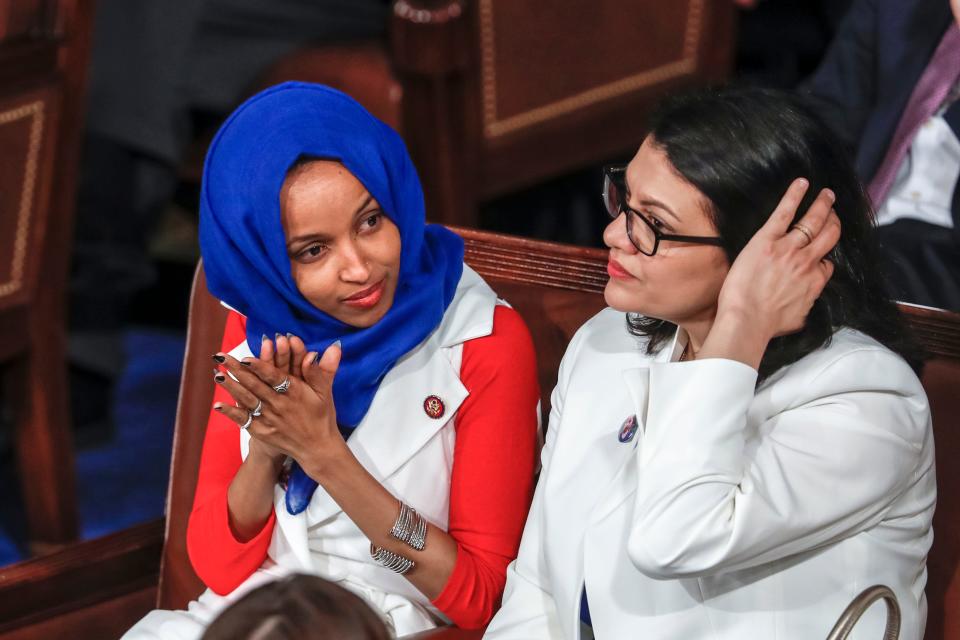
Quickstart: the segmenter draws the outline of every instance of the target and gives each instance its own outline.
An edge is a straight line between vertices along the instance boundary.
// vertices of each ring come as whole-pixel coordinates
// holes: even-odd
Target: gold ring
[[[805,237],[807,241],[804,246],[809,245],[813,240],[813,236],[812,232],[803,225],[799,223],[792,225],[791,230],[797,230],[801,232]]]

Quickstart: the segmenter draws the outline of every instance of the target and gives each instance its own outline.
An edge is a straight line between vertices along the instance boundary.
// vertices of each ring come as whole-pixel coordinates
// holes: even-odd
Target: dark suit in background
[[[809,94],[819,112],[853,154],[858,172],[865,184],[870,182],[880,167],[911,94],[948,27],[955,28],[955,20],[947,0],[856,0],[842,24],[819,69],[802,89]],[[954,228],[950,229],[903,217],[879,229],[894,294],[901,300],[960,311],[960,205],[959,190],[954,186],[952,213]],[[956,134],[960,129],[960,103],[955,103],[944,117]]]

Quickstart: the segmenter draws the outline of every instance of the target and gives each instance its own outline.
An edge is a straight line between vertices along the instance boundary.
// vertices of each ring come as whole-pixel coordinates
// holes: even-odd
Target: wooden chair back
[[[429,220],[443,224],[476,227],[480,202],[573,171],[634,153],[645,135],[647,113],[663,95],[683,87],[718,82],[726,77],[731,66],[735,27],[735,5],[729,0],[567,0],[549,5],[511,0],[394,0],[389,46],[376,42],[312,46],[292,52],[272,65],[251,88],[258,89],[289,80],[320,82],[345,90],[404,136],[423,183]],[[199,183],[203,154],[209,139],[196,143],[181,173]]]
[[[930,356],[921,378],[929,400],[933,420],[936,455],[938,498],[933,524],[934,540],[927,564],[928,576],[926,591],[928,610],[925,638],[929,640],[960,640],[960,467],[955,460],[960,454],[960,314],[910,305],[901,305]]]
[[[66,300],[74,200],[92,13],[90,0],[51,0],[42,2],[5,3],[0,10],[0,147],[4,156],[0,166],[0,399],[12,417],[15,447],[31,549],[40,554],[76,539],[78,527],[66,371]]]
[[[390,57],[402,88],[402,132],[423,180],[429,218],[445,224],[476,226],[478,203],[568,172],[634,153],[645,135],[647,111],[664,95],[678,88],[721,81],[730,70],[734,40],[735,6],[728,0],[630,0],[569,0],[548,5],[510,0],[399,0],[394,3]]]
[[[486,279],[495,290],[521,313],[530,328],[536,346],[544,416],[549,413],[549,396],[556,381],[556,373],[565,348],[576,329],[604,306],[602,292],[606,282],[606,252],[457,228],[466,243],[465,260]],[[954,464],[953,455],[960,453],[960,314],[906,305],[902,306],[931,358],[921,377],[932,407],[937,449],[939,503],[934,521],[935,539],[928,561],[929,578],[926,590],[929,608],[926,638],[960,640],[960,531],[960,466]],[[198,268],[192,296],[186,354],[177,418],[167,509],[167,526],[157,604],[164,608],[181,608],[201,592],[204,587],[194,573],[185,552],[186,526],[193,498],[202,443],[214,387],[209,375],[209,358],[220,346],[227,311],[207,293],[202,268]]]

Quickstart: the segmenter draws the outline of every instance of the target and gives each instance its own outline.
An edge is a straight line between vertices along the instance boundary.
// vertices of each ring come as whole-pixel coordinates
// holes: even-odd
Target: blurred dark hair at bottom
[[[314,575],[294,574],[255,589],[224,610],[207,629],[201,640],[299,640],[322,639],[351,640],[388,640],[391,636],[379,615],[361,598],[336,584]]]

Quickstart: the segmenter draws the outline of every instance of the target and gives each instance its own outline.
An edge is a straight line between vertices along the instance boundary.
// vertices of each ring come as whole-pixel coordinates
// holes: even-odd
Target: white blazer
[[[439,327],[420,345],[397,362],[381,383],[366,415],[346,443],[363,466],[389,490],[443,530],[448,528],[449,492],[454,453],[456,411],[469,394],[459,378],[463,342],[491,334],[494,311],[498,301],[495,292],[467,266]],[[124,636],[124,640],[155,638],[186,640],[199,638],[207,624],[228,604],[255,587],[292,572],[314,573],[337,582],[361,596],[382,613],[397,636],[431,628],[446,619],[419,590],[399,575],[373,562],[369,552],[369,540],[322,487],[318,487],[306,510],[295,516],[286,512],[284,491],[278,486],[274,489],[276,521],[266,563],[236,590],[224,597],[207,590],[184,611],[153,611]],[[422,403],[431,394],[440,397],[446,408],[439,420],[427,416]],[[237,359],[251,355],[246,341],[230,352]],[[247,456],[250,435],[241,430],[241,454]]]
[[[643,342],[627,333],[624,314],[607,308],[582,327],[569,346],[561,366],[542,457],[543,468],[516,562],[510,564],[503,605],[484,636],[488,640],[578,638],[581,594],[586,584],[594,633],[598,639],[824,639],[844,608],[862,589],[881,582],[894,589],[903,612],[902,640],[921,640],[925,622],[925,559],[932,540],[931,522],[935,503],[934,451],[928,402],[919,380],[903,360],[871,338],[851,330],[838,330],[830,345],[775,373],[757,388],[757,372],[744,364],[720,358],[676,363],[687,339],[682,332],[654,358],[643,354]],[[879,604],[867,611],[851,638],[882,638],[885,610]],[[632,438],[626,421],[634,415],[639,423]]]

